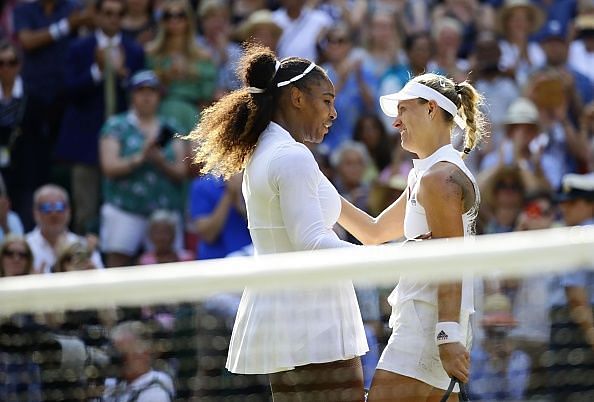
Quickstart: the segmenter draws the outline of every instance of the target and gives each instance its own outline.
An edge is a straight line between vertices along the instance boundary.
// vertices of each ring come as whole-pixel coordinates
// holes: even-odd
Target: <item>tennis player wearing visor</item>
[[[408,241],[431,234],[432,238],[445,238],[472,235],[480,201],[479,188],[472,174],[463,162],[462,156],[471,152],[483,134],[483,117],[478,108],[482,96],[467,82],[457,84],[445,76],[433,74],[424,74],[413,79],[398,92],[379,98],[382,109],[387,115],[395,118],[393,126],[400,131],[402,147],[418,156],[409,175],[407,188],[403,195],[377,217],[373,218],[344,201],[339,223],[365,244],[379,244],[405,236]],[[390,322],[393,332],[378,364],[368,398],[369,402],[439,401],[453,376],[463,382],[468,381],[470,366],[469,348],[471,337],[469,319],[474,310],[473,303],[472,281],[469,277],[457,283],[428,284],[401,277],[397,286],[388,299],[393,309]],[[454,126],[459,127],[465,135],[463,154],[453,148],[451,141]],[[458,401],[458,394],[454,394],[447,400]]]

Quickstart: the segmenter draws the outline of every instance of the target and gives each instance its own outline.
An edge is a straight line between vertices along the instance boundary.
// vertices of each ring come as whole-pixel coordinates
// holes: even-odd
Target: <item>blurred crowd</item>
[[[594,167],[594,1],[586,0],[3,0],[0,5],[0,268],[1,277],[215,258],[252,254],[239,175],[226,182],[217,177],[201,176],[192,161],[192,144],[182,138],[192,130],[202,109],[242,85],[235,68],[246,43],[257,43],[273,49],[279,57],[300,56],[312,59],[324,68],[335,85],[338,117],[322,144],[310,148],[323,171],[340,193],[360,208],[377,215],[403,192],[413,156],[402,150],[398,132],[379,109],[378,96],[398,91],[412,77],[424,72],[444,73],[459,82],[469,79],[485,97],[484,110],[489,122],[489,138],[465,160],[480,182],[482,198],[477,234],[488,234],[593,223],[594,182],[588,175]],[[0,400],[121,400],[113,395],[152,388],[160,395],[145,400],[210,400],[248,393],[256,400],[269,400],[265,379],[230,375],[224,371],[225,349],[238,301],[237,295],[221,295],[200,303],[43,316],[21,315],[0,320],[3,334],[27,334],[25,343],[0,340]],[[473,400],[510,400],[549,395],[544,373],[553,365],[541,356],[551,348],[551,328],[558,324],[549,313],[569,304],[566,295],[553,295],[554,278],[545,275],[517,281],[488,278],[478,284]],[[360,286],[357,290],[371,351],[364,359],[367,381],[371,378],[379,353],[389,334],[384,289]],[[142,362],[140,373],[117,374],[111,384],[102,368],[94,375],[67,375],[60,358],[78,342],[97,352],[96,365],[103,367],[127,354]],[[147,345],[160,340],[159,356],[150,356],[155,346],[127,350],[125,343]],[[594,297],[594,280],[568,283],[585,289]],[[39,360],[31,351],[58,351],[58,357]],[[571,209],[584,202],[586,214],[577,219]],[[357,242],[337,226],[342,238]],[[574,173],[586,179],[571,181]]]

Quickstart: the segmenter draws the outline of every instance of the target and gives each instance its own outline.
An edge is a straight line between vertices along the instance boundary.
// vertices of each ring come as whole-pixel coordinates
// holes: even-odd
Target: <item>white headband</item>
[[[277,85],[277,87],[282,87],[290,84],[299,80],[309,73],[310,72],[316,67],[316,63],[312,62],[310,64],[301,74],[297,75],[290,79],[286,81],[280,82]]]
[[[248,87],[246,88],[248,92],[248,93],[253,94],[264,93],[266,89],[254,87]],[[281,61],[277,60],[275,62],[275,72],[274,74],[272,79],[274,79],[274,75],[276,75],[277,72],[281,65]]]
[[[437,91],[423,84],[413,81],[409,81],[399,92],[382,96],[380,98],[380,106],[385,114],[390,117],[398,117],[398,101],[420,98],[427,100],[433,100],[443,109],[454,117],[454,121],[461,129],[465,129],[466,123],[457,112],[458,109],[452,101]]]

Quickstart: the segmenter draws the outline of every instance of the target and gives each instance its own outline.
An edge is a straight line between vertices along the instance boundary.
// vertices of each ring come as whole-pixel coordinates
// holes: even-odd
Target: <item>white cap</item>
[[[443,109],[454,117],[454,121],[461,129],[465,129],[466,125],[465,121],[458,115],[457,110],[458,109],[454,103],[442,94],[426,85],[414,81],[410,81],[398,92],[386,95],[380,97],[380,105],[384,113],[388,116],[394,118],[398,116],[398,102],[401,100],[407,100],[421,98],[428,101],[433,100]]]

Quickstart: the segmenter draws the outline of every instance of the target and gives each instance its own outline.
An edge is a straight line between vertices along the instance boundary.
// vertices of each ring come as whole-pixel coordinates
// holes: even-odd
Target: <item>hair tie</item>
[[[247,92],[251,94],[260,94],[266,92],[266,88],[248,87],[246,88]],[[275,62],[275,71],[270,81],[271,82],[273,81],[281,65],[280,61],[276,59]]]
[[[465,153],[463,154],[468,154],[470,153],[472,149],[468,147],[466,147],[467,148],[464,148],[463,152]]]
[[[454,85],[455,91],[457,94],[460,94],[461,90],[462,87],[458,84],[457,83]]]

